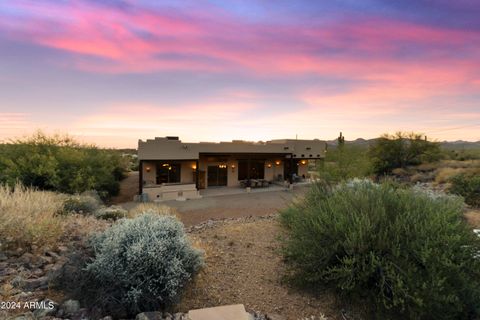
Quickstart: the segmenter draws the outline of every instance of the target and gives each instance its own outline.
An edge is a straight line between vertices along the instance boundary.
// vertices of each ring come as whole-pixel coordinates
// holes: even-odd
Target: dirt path
[[[277,237],[282,233],[275,218],[248,218],[235,221],[220,223],[212,227],[192,231],[190,235],[196,245],[205,250],[206,265],[178,307],[180,311],[197,308],[210,307],[221,305],[243,303],[248,310],[271,314],[280,314],[289,319],[295,320],[313,316],[318,319],[322,313],[330,319],[340,319],[333,295],[325,293],[315,297],[295,290],[282,281],[282,277],[285,273],[285,266],[278,251],[279,247]]]
[[[139,176],[139,172],[129,172],[127,177],[120,182],[120,187],[119,194],[111,199],[110,202],[112,204],[118,204],[132,201],[134,197],[138,192],[139,184],[138,186]]]

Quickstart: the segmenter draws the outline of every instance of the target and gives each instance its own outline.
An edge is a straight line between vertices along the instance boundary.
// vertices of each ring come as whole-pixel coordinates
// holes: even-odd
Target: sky
[[[237,139],[257,141],[281,138],[318,139],[334,139],[342,131],[347,140],[376,137],[386,132],[407,131],[420,132],[435,140],[480,140],[480,2],[476,0],[401,0],[337,0],[321,1],[299,0],[230,0],[152,1],[144,0],[0,0],[0,141],[28,135],[37,130],[49,133],[69,134],[82,141],[109,147],[136,147],[138,140],[168,135],[179,136],[182,141],[226,141]]]

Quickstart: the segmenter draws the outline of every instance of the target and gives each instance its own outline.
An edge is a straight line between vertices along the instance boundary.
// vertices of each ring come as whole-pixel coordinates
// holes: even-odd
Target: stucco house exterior
[[[288,181],[292,183],[293,177],[307,177],[308,160],[325,158],[326,142],[317,139],[311,140],[281,139],[264,142],[251,142],[236,140],[229,142],[213,143],[209,142],[187,143],[180,141],[178,137],[169,137],[161,138],[157,137],[145,141],[139,140],[138,145],[139,171],[139,194],[147,194],[149,200],[165,200],[181,198],[198,198],[200,189],[216,187],[241,187],[268,186],[268,184]]]

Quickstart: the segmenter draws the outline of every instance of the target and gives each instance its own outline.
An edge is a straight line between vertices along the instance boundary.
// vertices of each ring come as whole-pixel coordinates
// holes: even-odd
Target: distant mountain
[[[345,140],[345,144],[350,145],[362,146],[367,147],[375,142],[378,139],[368,139],[358,138],[355,140],[349,141]],[[335,147],[338,145],[338,141],[339,140],[336,139],[332,140],[326,141],[328,146]]]
[[[461,140],[455,141],[444,141],[440,142],[441,147],[450,150],[461,150],[480,149],[480,141],[474,142],[467,141]],[[377,139],[376,138],[372,139],[367,139],[360,138],[350,141],[344,141],[348,145],[353,145],[358,146],[367,147],[374,143]],[[331,140],[327,141],[328,146],[335,147],[339,144],[336,138],[335,140]]]
[[[474,142],[465,141],[461,140],[456,140],[458,141],[446,141],[440,142],[441,146],[446,149],[455,150],[461,150],[476,149],[480,149],[480,141]]]

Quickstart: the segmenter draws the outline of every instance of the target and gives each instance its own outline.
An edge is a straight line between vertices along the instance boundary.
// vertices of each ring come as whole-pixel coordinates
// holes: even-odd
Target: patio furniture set
[[[246,187],[256,188],[260,188],[269,187],[270,183],[270,182],[264,179],[244,179],[246,180],[239,180],[241,187],[247,188]]]

